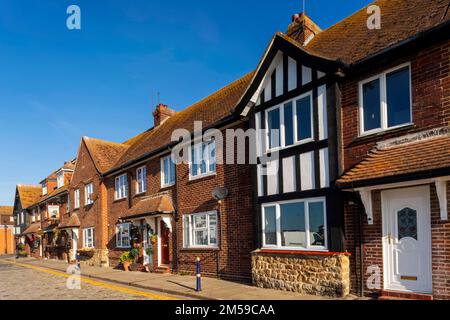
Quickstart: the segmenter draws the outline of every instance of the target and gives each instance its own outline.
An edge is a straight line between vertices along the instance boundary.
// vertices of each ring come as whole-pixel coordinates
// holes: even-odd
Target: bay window
[[[312,93],[307,93],[303,95],[285,103],[266,110],[267,148],[271,150],[279,148],[284,148],[312,141],[313,137],[313,125],[312,102]]]
[[[115,178],[115,200],[118,200],[123,199],[127,197],[127,177],[126,173]]]
[[[123,223],[125,224],[121,224],[117,225],[116,240],[116,247],[119,248],[130,248],[131,246],[130,228],[131,224],[129,223]]]
[[[217,212],[212,212],[202,213],[187,215],[183,216],[183,223],[184,247],[188,248],[195,247],[217,247],[218,243],[217,230]]]
[[[138,194],[145,193],[147,190],[147,170],[146,166],[141,166],[143,167],[138,168],[136,173],[137,187],[136,193]]]
[[[310,199],[290,201],[276,203],[264,204],[262,209],[263,233],[263,247],[269,248],[292,249],[300,249],[298,250],[309,249],[318,250],[327,248],[326,207],[324,198],[317,198],[315,199]]]
[[[190,174],[190,179],[208,175],[216,173],[216,147],[215,142],[213,139],[212,141],[200,143],[196,143],[191,149]]]
[[[359,84],[360,114],[360,134],[369,134],[409,124],[412,122],[411,79],[410,65],[406,64],[387,71],[381,74],[363,81]]]

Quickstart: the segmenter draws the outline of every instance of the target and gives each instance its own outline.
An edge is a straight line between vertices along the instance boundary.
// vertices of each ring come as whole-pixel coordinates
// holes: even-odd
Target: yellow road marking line
[[[141,296],[152,299],[159,300],[179,300],[179,299],[146,292],[133,289],[126,288],[122,286],[107,283],[81,277],[81,281],[92,285],[124,293],[131,295]],[[3,261],[26,268],[32,269],[38,271],[56,276],[68,278],[72,276],[72,275],[60,272],[45,268],[32,265],[25,264],[3,260]]]

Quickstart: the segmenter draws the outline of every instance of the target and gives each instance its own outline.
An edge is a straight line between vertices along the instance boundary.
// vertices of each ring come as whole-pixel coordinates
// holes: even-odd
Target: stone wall
[[[81,264],[83,265],[108,267],[109,263],[108,250],[94,249],[88,254],[87,254],[83,252],[81,255]]]
[[[252,272],[254,285],[261,288],[269,288],[301,293],[307,294],[336,297],[344,297],[349,294],[350,283],[349,276],[349,256],[345,254],[322,255],[295,253],[267,253],[259,251],[252,252]]]

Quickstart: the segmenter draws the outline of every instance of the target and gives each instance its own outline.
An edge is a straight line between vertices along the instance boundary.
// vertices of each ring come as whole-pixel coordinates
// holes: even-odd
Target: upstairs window
[[[74,209],[78,209],[80,206],[80,190],[78,189],[77,188],[74,192]]]
[[[146,166],[144,166],[139,168],[138,167],[136,174],[136,182],[137,184],[136,193],[139,194],[145,193],[147,190],[147,170]]]
[[[116,176],[115,183],[115,199],[118,200],[123,199],[127,197],[127,176],[128,175],[124,174],[117,177]]]
[[[361,82],[359,86],[360,104],[360,122],[361,134],[369,134],[405,125],[412,123],[411,74],[410,65],[406,64],[395,68]]]
[[[313,125],[312,102],[312,93],[307,93],[283,104],[274,107],[266,111],[267,143],[268,150],[280,148],[284,148],[312,141],[313,137]]]
[[[86,206],[94,203],[93,197],[94,191],[93,183],[90,183],[85,186],[85,204]]]
[[[64,172],[60,172],[59,174],[58,172],[57,179],[57,188],[59,188],[63,187],[65,183],[64,178]]]
[[[171,156],[168,156],[161,159],[161,175],[162,187],[168,187],[174,185],[176,180],[175,175],[175,165],[172,160]]]
[[[190,178],[196,178],[216,173],[216,147],[214,139],[213,141],[200,143],[196,143],[191,149]]]
[[[43,195],[47,195],[48,192],[47,183],[43,183],[42,186],[42,193]]]

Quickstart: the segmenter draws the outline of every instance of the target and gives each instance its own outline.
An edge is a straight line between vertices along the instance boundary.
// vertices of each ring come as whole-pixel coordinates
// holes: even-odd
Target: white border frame
[[[261,207],[262,244],[263,249],[289,250],[304,251],[321,251],[328,252],[328,237],[327,214],[327,206],[326,197],[318,197],[316,198],[309,198],[292,200],[275,202],[268,203],[264,203]],[[301,203],[302,201],[305,205],[305,231],[307,234],[306,239],[307,243],[306,247],[285,247],[281,246],[281,218],[280,205],[284,204],[295,203]],[[324,228],[325,246],[314,246],[310,245],[309,218],[309,203],[317,203],[321,201],[324,205]],[[275,206],[276,221],[277,245],[266,245],[265,240],[265,218],[264,209],[267,207],[272,207]]]
[[[172,160],[172,155],[167,155],[169,156],[162,157],[160,160],[161,184],[161,188],[166,188],[174,186],[176,183],[176,166],[174,162]],[[172,183],[166,184],[164,183],[165,179],[164,166],[164,162],[166,159],[170,159],[173,164],[174,171],[175,175],[175,181],[171,182]],[[189,174],[191,174],[190,167],[189,169]],[[170,173],[169,171],[169,175],[170,177]]]
[[[312,90],[301,95],[291,99],[287,100],[280,104],[274,106],[265,110],[265,131],[264,135],[265,143],[265,149],[264,153],[274,152],[280,150],[291,148],[300,145],[310,142],[313,142],[315,138],[314,131],[314,115],[313,94]],[[297,118],[297,101],[309,96],[310,97],[311,131],[311,138],[300,140],[297,139],[298,135]],[[268,113],[276,109],[279,108],[280,112],[280,147],[270,148],[269,140],[268,119]],[[286,137],[285,136],[284,111],[285,105],[291,103],[292,103],[293,119],[293,138],[294,144],[287,146],[285,144]]]
[[[183,228],[185,228],[185,218],[188,218],[188,221],[189,243],[187,243],[184,234],[184,229],[183,232],[183,248],[188,249],[215,249],[219,247],[219,217],[218,212],[213,210],[213,211],[202,212],[183,215]],[[217,244],[209,245],[193,245],[193,229],[191,228],[192,222],[192,217],[200,215],[207,215],[207,224],[208,238],[208,242],[210,242],[210,221],[209,216],[213,214],[217,215],[216,216],[216,232]]]
[[[147,181],[147,167],[146,165],[142,165],[136,169],[136,186],[135,194],[138,195],[145,194],[147,191],[148,186]],[[143,177],[145,182],[144,186],[145,186],[144,190],[143,191],[139,191],[139,170],[142,170],[145,169],[145,176]]]
[[[131,247],[131,241],[132,243],[131,234],[131,227],[132,223],[128,222],[126,223],[121,223],[116,225],[116,248],[123,249],[130,249]],[[129,246],[119,246],[118,243],[118,235],[120,227],[125,225],[129,226],[128,227],[129,240],[130,244]]]
[[[369,78],[363,80],[358,83],[359,123],[359,136],[364,136],[408,126],[413,124],[413,115],[412,108],[413,104],[412,97],[412,71],[411,64],[412,63],[408,62],[386,70],[376,75]],[[388,127],[387,110],[388,109],[387,102],[387,95],[386,78],[387,74],[397,71],[407,67],[409,68],[410,109],[410,121],[406,123],[390,127]],[[363,85],[375,80],[379,78],[380,84],[380,118],[381,126],[382,127],[365,131],[364,126],[363,87]]]
[[[189,181],[193,181],[199,179],[211,176],[215,176],[217,173],[217,147],[216,143],[214,139],[207,141],[200,141],[194,142],[193,146],[191,143],[189,150],[189,156],[188,154],[189,160]],[[209,167],[210,163],[209,160],[206,164],[207,170],[207,172],[203,174],[199,174],[195,176],[192,175],[192,160],[193,162],[192,155],[192,149],[199,145],[200,143],[201,147],[201,152],[203,149],[203,144],[208,144],[210,143],[214,143],[215,147],[216,159],[215,165],[216,163],[215,171],[209,171]],[[197,165],[200,166],[200,164]]]
[[[119,200],[126,199],[128,196],[128,185],[127,187],[128,182],[127,173],[125,173],[120,175],[119,175],[115,177],[115,183],[114,198],[116,201]],[[119,180],[119,184],[120,184],[120,180],[119,179],[124,176],[125,176],[125,193],[123,197],[118,197],[117,180]]]

